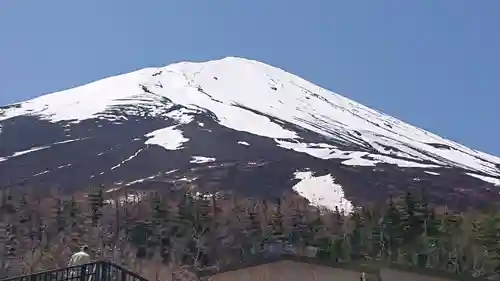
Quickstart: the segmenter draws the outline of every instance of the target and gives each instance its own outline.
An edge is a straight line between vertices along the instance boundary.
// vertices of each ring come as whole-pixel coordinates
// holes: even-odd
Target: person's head
[[[87,253],[88,253],[89,249],[89,246],[88,245],[85,245],[81,246],[81,251]]]

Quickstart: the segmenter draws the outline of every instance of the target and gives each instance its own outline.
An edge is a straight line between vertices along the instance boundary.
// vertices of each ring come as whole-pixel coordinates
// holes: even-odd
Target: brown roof
[[[271,256],[261,256],[257,255],[250,258],[246,258],[244,262],[233,263],[217,267],[216,266],[203,269],[197,271],[197,276],[201,278],[211,276],[222,273],[261,265],[283,261],[285,260],[318,265],[330,267],[351,269],[357,271],[361,271],[373,273],[378,273],[378,269],[375,268],[360,262],[355,263],[341,262],[335,262],[323,260],[316,258],[301,256],[290,254],[281,254],[283,255]]]
[[[284,255],[270,256],[261,256],[257,255],[251,258],[247,258],[244,262],[239,262],[217,267],[216,266],[199,270],[196,270],[196,275],[200,278],[208,277],[218,274],[271,263],[279,262],[284,260],[330,267],[347,269],[366,273],[379,274],[381,268],[387,268],[424,275],[446,278],[459,281],[490,281],[483,278],[477,278],[464,274],[457,274],[450,272],[435,269],[401,265],[397,264],[378,261],[363,260],[359,261],[343,262],[338,262],[330,260],[325,260],[314,257],[307,257],[290,254],[282,254]]]

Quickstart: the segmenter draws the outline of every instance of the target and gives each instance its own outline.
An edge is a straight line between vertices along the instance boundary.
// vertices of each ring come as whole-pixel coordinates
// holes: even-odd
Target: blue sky
[[[500,1],[440,0],[401,1],[279,0],[266,1],[260,0],[161,0],[153,1],[119,0],[51,1],[0,0],[0,104],[5,104],[72,87],[109,76],[151,66],[161,66],[184,60],[207,60],[230,56],[239,56],[258,60],[277,66],[331,90],[405,121],[477,149],[500,155],[500,31]]]

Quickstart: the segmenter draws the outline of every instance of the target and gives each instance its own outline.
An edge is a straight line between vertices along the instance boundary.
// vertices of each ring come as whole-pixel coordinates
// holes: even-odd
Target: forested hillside
[[[311,207],[306,200],[294,194],[285,194],[272,202],[253,198],[241,198],[229,193],[218,193],[214,195],[187,195],[181,191],[157,192],[135,192],[124,190],[105,192],[102,187],[85,194],[76,194],[72,197],[64,197],[53,191],[51,196],[42,198],[33,191],[6,190],[1,193],[0,274],[4,277],[66,266],[70,255],[82,244],[89,244],[94,259],[107,258],[139,272],[144,265],[153,263],[179,269],[188,266],[199,268],[242,260],[259,252],[267,252],[309,245],[319,247],[319,258],[342,261],[349,261],[363,259],[379,260],[418,267],[432,268],[464,275],[488,277],[500,280],[500,214],[492,208],[464,213],[455,213],[441,206],[433,206],[426,200],[425,191],[409,193],[401,197],[387,198],[387,205],[359,207],[348,214]]]

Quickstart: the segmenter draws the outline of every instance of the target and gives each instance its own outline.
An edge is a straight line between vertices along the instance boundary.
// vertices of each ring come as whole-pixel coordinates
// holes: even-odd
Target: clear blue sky
[[[0,0],[0,104],[6,104],[78,85],[109,76],[151,66],[161,66],[184,60],[205,60],[231,56],[239,56],[259,60],[279,67],[336,92],[405,121],[477,149],[500,155],[500,1],[496,0],[343,1],[337,0],[175,0],[140,1],[132,0],[85,0],[80,1],[58,0]]]

